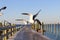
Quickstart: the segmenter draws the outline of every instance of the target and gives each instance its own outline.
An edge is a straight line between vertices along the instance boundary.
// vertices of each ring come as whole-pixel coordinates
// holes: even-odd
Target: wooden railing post
[[[13,35],[13,34],[17,32],[16,25],[15,27],[13,26],[7,26],[5,27],[0,27],[0,40],[9,40],[7,39]],[[19,27],[18,30],[19,32]]]
[[[60,31],[60,24],[58,24],[58,35]]]
[[[11,27],[11,32],[12,32],[12,28]],[[12,33],[11,34],[12,37]]]
[[[4,31],[0,31],[0,40],[2,40],[1,36],[3,32]]]
[[[3,32],[4,35],[7,33],[5,29]],[[7,39],[6,35],[3,39],[3,40],[7,40]]]
[[[54,34],[56,34],[56,24],[54,24]]]
[[[52,23],[51,25],[51,34],[52,32]]]

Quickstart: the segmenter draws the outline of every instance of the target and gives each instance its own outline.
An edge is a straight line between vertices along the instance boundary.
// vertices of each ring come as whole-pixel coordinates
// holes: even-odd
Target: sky
[[[0,17],[0,21],[6,20],[12,23],[16,23],[16,20],[14,19],[22,19],[20,18],[27,19],[28,21],[29,17],[28,16],[24,16],[20,14],[25,12],[30,13],[34,15],[35,14],[41,9],[41,11],[37,17],[35,17],[41,21],[41,22],[48,23],[56,23],[60,22],[60,0],[0,0],[0,8],[4,7],[5,5],[7,7],[6,10],[3,10],[0,12],[4,14],[1,16]]]

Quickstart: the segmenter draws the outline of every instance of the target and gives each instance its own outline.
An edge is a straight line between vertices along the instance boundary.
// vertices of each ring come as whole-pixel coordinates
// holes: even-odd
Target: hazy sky
[[[4,6],[8,7],[7,8],[6,10],[0,12],[4,13],[3,14],[3,16],[0,16],[0,21],[3,20],[7,20],[11,22],[15,22],[15,19],[22,18],[27,19],[30,18],[26,16],[22,16],[21,13],[26,12],[33,14],[33,15],[37,13],[39,9],[40,10],[41,9],[42,10],[38,16],[37,15],[37,19],[38,19],[42,22],[43,21],[45,23],[56,23],[60,21],[60,0],[0,0],[0,8]]]

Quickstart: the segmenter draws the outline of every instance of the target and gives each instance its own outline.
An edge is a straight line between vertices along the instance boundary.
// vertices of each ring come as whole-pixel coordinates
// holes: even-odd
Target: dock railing
[[[35,27],[33,24],[33,29],[36,30],[40,30],[43,35],[45,33],[43,32],[48,32],[53,34],[57,34],[56,35],[60,33],[60,24],[43,24],[42,22],[42,25],[35,24]]]
[[[59,26],[60,24],[45,24],[44,26],[44,30],[46,30],[46,31],[51,33],[58,34],[60,31],[60,27]]]
[[[4,27],[0,27],[0,40],[8,40],[8,38],[18,31],[20,29],[20,25],[18,28],[15,26],[8,26]]]

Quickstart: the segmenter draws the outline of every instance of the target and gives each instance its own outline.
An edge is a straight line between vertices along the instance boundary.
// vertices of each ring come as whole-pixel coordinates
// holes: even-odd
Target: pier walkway
[[[35,31],[30,28],[29,28],[25,26],[25,27],[22,28],[16,33],[7,40],[51,40],[51,39]]]

